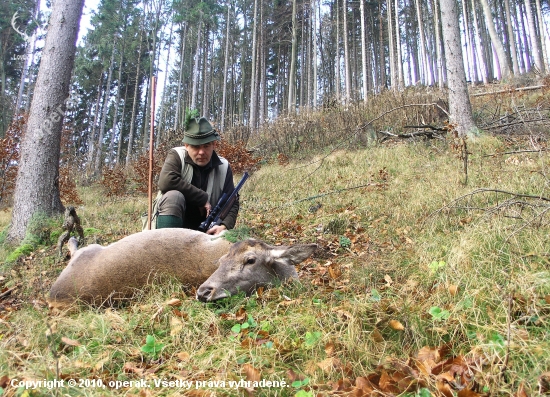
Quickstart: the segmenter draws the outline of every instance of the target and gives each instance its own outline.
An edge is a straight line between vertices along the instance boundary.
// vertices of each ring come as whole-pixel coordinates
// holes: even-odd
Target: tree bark
[[[492,15],[492,13],[487,0],[481,0],[481,4],[484,11],[486,24],[488,29],[492,44],[496,54],[502,75],[502,78],[506,79],[510,78],[512,74],[505,50],[496,30]]]
[[[455,125],[459,135],[463,137],[473,135],[477,130],[473,119],[471,106],[467,87],[464,67],[457,5],[456,0],[440,0],[441,17],[443,28],[443,33],[444,39],[449,97],[450,123]]]
[[[291,57],[289,78],[288,89],[288,113],[295,113],[296,101],[295,89],[296,75],[297,51],[297,16],[296,18],[297,10],[297,0],[293,0],[292,15],[292,42]]]
[[[14,194],[14,202],[11,225],[7,238],[9,242],[19,242],[24,238],[31,218],[41,213],[48,215],[62,212],[64,208],[60,198],[59,187],[59,165],[62,125],[65,109],[65,102],[68,98],[72,71],[74,64],[76,47],[75,47],[84,0],[56,0],[53,4],[49,25],[27,126],[27,131],[22,141],[20,164]]]
[[[528,24],[531,46],[531,50],[535,66],[539,72],[544,73],[544,65],[542,61],[541,52],[538,39],[538,34],[535,23],[535,20],[532,9],[532,4],[531,0],[525,0],[525,8]]]

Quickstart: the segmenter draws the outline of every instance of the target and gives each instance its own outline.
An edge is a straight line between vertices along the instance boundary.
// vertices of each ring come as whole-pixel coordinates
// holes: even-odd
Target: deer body
[[[72,303],[77,299],[92,303],[101,303],[110,298],[128,298],[138,289],[151,282],[155,276],[162,275],[174,277],[184,285],[199,286],[218,268],[218,259],[227,253],[231,244],[226,239],[187,229],[166,228],[141,232],[126,237],[108,246],[93,244],[76,251],[69,263],[52,286],[48,300],[52,308]],[[74,249],[74,242],[69,244]]]

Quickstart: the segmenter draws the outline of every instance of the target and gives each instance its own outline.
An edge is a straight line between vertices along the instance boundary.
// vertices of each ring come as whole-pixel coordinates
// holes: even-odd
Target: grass
[[[484,157],[510,148],[506,141],[486,136],[470,143],[469,185],[463,186],[462,163],[444,142],[375,145],[360,151],[339,151],[281,165],[274,162],[261,166],[242,189],[239,225],[248,234],[272,244],[319,243],[321,250],[298,267],[302,282],[282,285],[247,297],[237,296],[215,303],[201,304],[172,280],[152,284],[125,306],[110,308],[79,307],[75,313],[51,317],[44,303],[45,294],[67,261],[56,258],[55,246],[43,246],[2,268],[2,284],[19,287],[0,303],[0,376],[21,380],[75,379],[84,386],[28,392],[32,395],[170,395],[174,394],[240,396],[245,392],[229,387],[229,381],[260,379],[284,382],[291,387],[257,388],[256,396],[334,395],[354,389],[358,378],[376,374],[396,374],[397,363],[413,363],[426,348],[449,350],[448,356],[475,360],[475,381],[479,392],[503,395],[515,394],[522,387],[529,395],[538,391],[537,381],[550,367],[550,284],[548,203],[532,200],[487,211],[511,197],[484,192],[453,202],[479,188],[490,188],[548,197],[549,155],[545,152]],[[146,207],[145,197],[125,197],[106,201],[97,186],[79,189],[84,204],[76,210],[88,231],[85,242],[105,244],[140,230],[139,217]],[[190,391],[173,386],[155,387],[154,381],[195,381]],[[412,393],[438,393],[439,387],[432,376]],[[95,387],[99,379],[104,384],[127,381],[126,387]],[[6,387],[7,395],[26,395],[23,389]],[[204,389],[194,390],[197,381],[209,381]],[[152,387],[141,390],[138,380],[147,380]],[[180,299],[175,308],[165,303],[172,298]],[[160,352],[143,349],[145,345],[160,347]]]

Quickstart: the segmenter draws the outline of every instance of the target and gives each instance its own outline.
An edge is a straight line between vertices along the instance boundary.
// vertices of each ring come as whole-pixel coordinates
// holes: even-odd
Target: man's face
[[[201,167],[207,165],[211,158],[215,147],[215,141],[200,145],[195,145],[185,144],[188,153],[194,163]]]

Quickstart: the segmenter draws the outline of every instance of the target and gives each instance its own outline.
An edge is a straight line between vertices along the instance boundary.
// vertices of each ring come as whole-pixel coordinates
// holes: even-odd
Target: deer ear
[[[308,258],[317,248],[317,244],[308,244],[306,245],[296,245],[289,247],[279,247],[274,249],[271,254],[274,259],[278,262],[284,262],[284,263],[292,266],[297,264]]]

